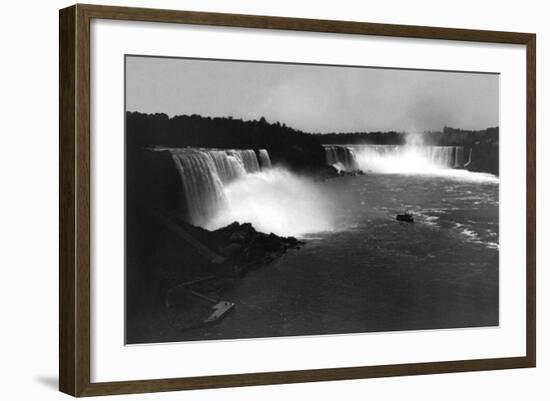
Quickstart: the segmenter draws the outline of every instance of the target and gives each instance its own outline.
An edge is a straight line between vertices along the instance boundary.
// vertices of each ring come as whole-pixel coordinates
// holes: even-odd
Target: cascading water
[[[189,223],[213,230],[235,221],[252,223],[258,230],[283,235],[303,235],[335,229],[340,223],[334,216],[335,194],[313,180],[294,174],[287,170],[277,167],[272,168],[269,154],[266,150],[208,149],[192,148],[168,149],[171,153],[173,160],[181,178],[183,190],[182,208]],[[367,172],[407,174],[432,174],[448,176],[453,179],[465,180],[498,181],[498,178],[453,168],[467,166],[471,159],[471,149],[465,163],[466,149],[454,147],[392,146],[382,145],[326,145],[326,162],[346,171],[360,170]]]
[[[252,223],[255,228],[264,232],[273,232],[280,235],[296,235],[327,230],[332,228],[331,209],[328,205],[328,195],[323,192],[313,180],[296,175],[285,169],[271,166],[270,154],[264,148],[256,152],[252,150],[183,148],[185,149],[163,149],[170,151],[183,185],[183,207],[188,223],[212,230],[222,227],[235,221]]]
[[[231,181],[242,175],[246,174],[244,167],[241,162],[236,159],[232,156],[228,155],[225,151],[219,150],[211,150],[209,151],[201,151],[203,152],[213,159],[216,169],[217,173],[222,181],[222,182],[226,183]]]
[[[352,171],[358,169],[356,158],[354,150],[351,146],[328,145],[324,146],[326,159],[327,164],[332,165],[340,171]]]
[[[237,160],[241,162],[246,172],[249,173],[260,172],[260,166],[256,154],[254,150],[228,150],[229,154],[236,158]]]
[[[243,176],[248,173],[247,172],[243,163],[242,159],[232,154],[226,154],[227,160],[235,174],[233,178],[237,178]]]
[[[472,148],[470,148],[469,151],[468,161],[465,163],[463,167],[465,167],[469,166],[472,160]]]
[[[179,148],[170,149],[176,167],[181,177],[184,197],[183,201],[188,221],[192,224],[204,227],[214,217],[227,207],[227,198],[224,191],[226,185],[250,173],[260,173],[260,166],[254,150],[234,150]],[[264,150],[268,160],[269,154]]]
[[[459,146],[455,147],[455,161],[453,167],[456,168],[464,167],[463,158],[464,152],[464,148],[462,147],[457,147]]]
[[[228,201],[227,206],[216,215],[204,228],[211,229],[216,229],[227,225],[235,221],[251,223],[258,231],[286,236],[298,236],[325,231],[331,231],[337,223],[334,218],[334,201],[332,193],[317,182],[306,177],[295,174],[281,167],[275,167],[256,174],[249,174],[234,181],[225,187],[224,191]]]
[[[264,149],[260,149],[259,151],[259,155],[260,165],[262,169],[268,169],[272,166],[270,157],[268,152]]]
[[[185,200],[185,208],[187,212],[188,218],[191,224],[200,225],[206,224],[212,216],[217,214],[226,204],[227,200],[224,193],[222,180],[216,166],[215,159],[210,153],[200,150],[184,149],[186,150],[173,150],[171,151],[174,162],[180,174]]]
[[[426,147],[419,147],[417,151],[426,153],[425,155],[431,163],[442,168],[456,168],[456,151],[457,149],[463,147],[445,146],[428,146]],[[463,167],[459,165],[457,167]]]
[[[331,165],[341,171],[351,171],[359,169],[365,172],[371,171],[385,173],[427,173],[442,169],[465,168],[471,161],[471,149],[469,149],[469,161],[464,163],[464,148],[459,146],[441,146],[395,145],[324,145],[327,164]]]

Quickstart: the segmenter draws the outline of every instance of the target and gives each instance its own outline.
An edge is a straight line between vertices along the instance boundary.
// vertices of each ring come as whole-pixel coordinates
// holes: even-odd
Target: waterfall
[[[344,145],[325,145],[324,147],[325,151],[326,163],[333,166],[339,170],[348,171],[353,171],[358,169],[355,152],[352,146]]]
[[[237,160],[241,162],[246,172],[249,173],[259,172],[260,168],[258,160],[256,154],[254,150],[228,150],[229,154],[236,158]]]
[[[340,171],[353,171],[359,169],[365,171],[398,172],[407,172],[413,170],[419,172],[438,169],[466,168],[471,161],[471,148],[468,162],[464,163],[464,148],[460,146],[424,146],[402,145],[324,145],[326,159],[326,163],[335,167]]]
[[[455,168],[459,168],[463,166],[465,167],[463,160],[463,155],[464,151],[463,147],[457,147],[459,146],[455,147],[455,162],[453,166]]]
[[[245,175],[247,172],[243,162],[241,158],[236,156],[233,154],[226,154],[226,159],[227,157],[228,162],[231,166],[231,168],[235,173],[235,178]]]
[[[263,170],[271,168],[271,160],[268,152],[264,149],[260,149],[259,151],[259,155],[260,165],[262,169]]]
[[[444,168],[454,168],[456,163],[455,164],[455,159],[456,149],[463,147],[445,146],[428,146],[426,147],[420,147],[425,150],[429,156],[430,161],[437,166]]]
[[[239,178],[251,173],[256,173],[260,171],[260,166],[255,150],[240,150],[232,149],[228,150],[216,149],[184,148],[170,148],[172,158],[179,173],[182,183],[184,199],[182,201],[189,223],[200,226],[206,226],[210,220],[227,207],[227,198],[224,190],[225,186]],[[270,162],[269,153],[265,150],[260,150],[260,157],[264,166],[265,161]]]
[[[240,176],[246,174],[244,167],[240,161],[236,160],[233,156],[229,155],[224,151],[220,150],[212,150],[208,151],[202,151],[212,158],[218,175],[223,183],[229,182]]]
[[[220,177],[213,158],[206,152],[199,150],[173,150],[172,156],[181,178],[185,200],[185,205],[190,223],[197,225],[202,225],[206,223],[210,217],[218,213],[223,207],[226,202],[222,181]]]
[[[472,156],[472,148],[470,148],[469,151],[468,161],[465,163],[463,167],[466,167],[470,165]]]

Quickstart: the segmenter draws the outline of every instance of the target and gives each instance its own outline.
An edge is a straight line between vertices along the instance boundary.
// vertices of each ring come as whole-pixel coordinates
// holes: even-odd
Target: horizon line
[[[313,135],[343,135],[364,134],[381,133],[385,134],[390,133],[407,134],[414,133],[411,131],[399,130],[395,129],[383,131],[374,131],[370,130],[360,131],[350,131],[312,132],[304,131],[293,127],[284,122],[280,121],[270,122],[263,116],[257,119],[250,119],[246,120],[241,117],[229,116],[207,116],[195,113],[191,114],[175,114],[171,116],[164,112],[157,112],[151,113],[134,110],[126,110],[125,113],[136,113],[150,116],[159,115],[165,115],[168,119],[172,119],[180,117],[190,117],[197,116],[201,118],[212,119],[219,119],[232,120],[245,122],[259,122],[263,119],[267,124],[274,125],[278,124],[304,134]],[[491,126],[487,126],[483,128],[468,129],[464,128],[455,127],[448,125],[443,125],[443,127],[435,129],[421,131],[420,134],[431,133],[443,133],[445,128],[449,128],[461,131],[473,132],[478,131],[485,131],[492,128],[499,128],[499,125]]]

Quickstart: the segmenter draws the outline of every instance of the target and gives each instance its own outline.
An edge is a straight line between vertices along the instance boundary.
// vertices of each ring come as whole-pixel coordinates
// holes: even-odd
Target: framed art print
[[[84,5],[76,5],[60,11],[60,391],[76,396],[130,393],[515,368],[535,366],[535,34]]]

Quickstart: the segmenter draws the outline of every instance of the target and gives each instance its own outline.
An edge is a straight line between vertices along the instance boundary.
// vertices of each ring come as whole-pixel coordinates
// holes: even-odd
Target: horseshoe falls
[[[327,164],[334,166],[339,171],[353,171],[360,170],[364,172],[385,173],[424,174],[433,174],[445,169],[464,169],[471,163],[472,149],[459,146],[424,146],[402,145],[324,145],[326,160]]]

